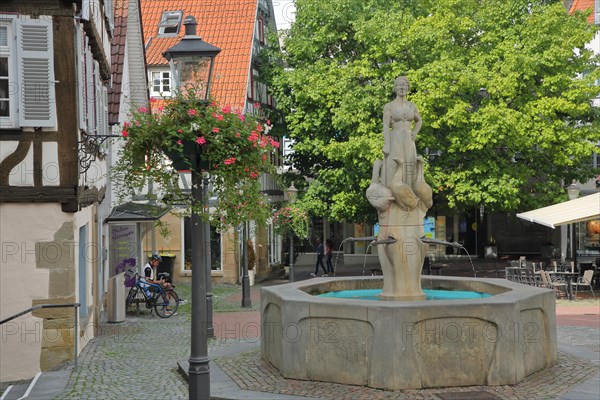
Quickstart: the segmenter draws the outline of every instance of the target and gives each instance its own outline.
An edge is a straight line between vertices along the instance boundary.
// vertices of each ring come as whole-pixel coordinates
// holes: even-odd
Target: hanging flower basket
[[[199,213],[205,212],[182,188],[178,171],[191,171],[195,173],[208,170],[212,181],[210,197],[217,199],[211,218],[218,228],[236,226],[240,223],[251,220],[264,223],[271,213],[266,196],[260,193],[259,176],[264,173],[275,172],[270,162],[271,155],[276,153],[279,146],[279,141],[269,135],[270,121],[260,121],[229,106],[220,106],[215,103],[206,103],[195,99],[193,92],[189,91],[186,96],[165,100],[163,105],[154,107],[157,112],[141,107],[131,113],[130,122],[123,124],[122,131],[124,143],[111,175],[122,197],[144,188],[150,180],[159,186],[158,192],[164,194],[163,201],[166,205],[197,207]],[[200,157],[200,167],[196,169],[196,157]]]
[[[273,214],[273,223],[275,230],[278,234],[284,235],[292,231],[298,238],[303,239],[308,238],[310,220],[307,212],[302,208],[300,204],[293,203],[284,205]]]
[[[200,162],[198,166],[201,171],[208,171],[210,167],[209,162],[205,159],[206,155],[203,156],[203,147],[199,145],[195,142],[190,140],[182,140],[181,147],[181,151],[173,150],[167,147],[162,149],[163,153],[171,160],[173,169],[179,172],[184,171],[190,171],[196,169],[196,159],[199,158]]]

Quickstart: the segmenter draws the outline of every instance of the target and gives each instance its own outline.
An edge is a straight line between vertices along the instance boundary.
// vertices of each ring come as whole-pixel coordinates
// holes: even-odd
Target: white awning
[[[589,195],[565,202],[537,209],[523,213],[517,214],[519,218],[553,228],[557,226],[567,224],[595,219],[600,219],[600,193]]]

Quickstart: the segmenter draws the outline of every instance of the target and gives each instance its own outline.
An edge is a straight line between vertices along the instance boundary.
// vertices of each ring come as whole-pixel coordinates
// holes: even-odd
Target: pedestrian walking
[[[325,249],[326,265],[328,274],[334,274],[334,268],[332,263],[333,249],[333,242],[330,238],[326,240]]]
[[[323,275],[321,276],[326,277],[327,275],[327,271],[323,262],[324,254],[324,246],[320,238],[316,239],[317,246],[316,250],[317,258],[315,268],[315,272],[310,274],[312,275],[310,276],[317,276],[319,268],[319,264],[320,265],[323,271]]]

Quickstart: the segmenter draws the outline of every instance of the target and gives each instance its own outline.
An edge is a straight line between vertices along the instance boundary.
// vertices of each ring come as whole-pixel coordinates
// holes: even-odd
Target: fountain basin
[[[382,277],[350,277],[346,278],[323,278],[276,286],[261,288],[261,355],[287,378],[352,384],[392,390],[475,385],[497,385],[516,384],[530,374],[555,364],[557,360],[554,291],[518,284],[502,279],[488,279],[445,277],[427,277],[422,279],[422,287],[426,289],[463,290],[490,293],[491,297],[475,299],[424,301],[382,301],[327,298],[314,295],[332,291],[382,288]]]

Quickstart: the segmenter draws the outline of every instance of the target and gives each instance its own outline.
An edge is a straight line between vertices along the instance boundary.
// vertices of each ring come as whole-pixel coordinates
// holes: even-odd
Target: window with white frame
[[[40,16],[37,20],[24,16],[17,18],[13,15],[0,15],[0,129],[27,127],[56,127],[56,117],[52,22],[52,18],[47,16]]]
[[[257,22],[257,29],[256,36],[258,40],[261,44],[265,44],[265,35],[264,20],[262,17],[258,17]]]
[[[15,102],[11,101],[10,82],[12,81],[11,76],[13,74],[12,61],[14,57],[14,51],[11,47],[8,38],[12,36],[9,23],[0,22],[0,126],[6,125],[9,127],[13,125],[12,120],[14,114],[11,105]]]
[[[150,97],[167,97],[171,96],[171,85],[170,70],[154,70],[149,72],[150,92]]]
[[[159,25],[158,35],[178,35],[183,15],[183,11],[163,11]]]
[[[600,25],[600,0],[595,0],[594,8],[595,22],[596,25]]]

